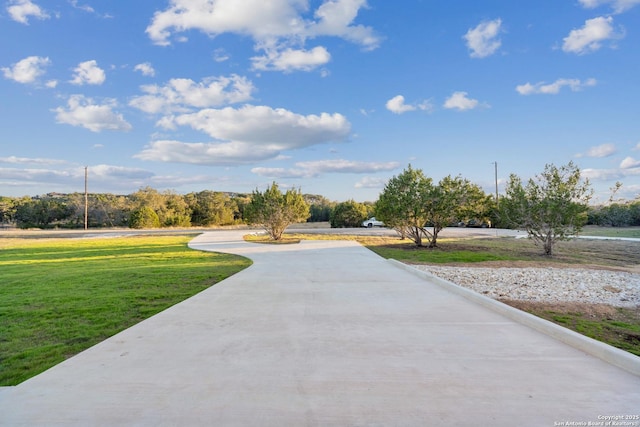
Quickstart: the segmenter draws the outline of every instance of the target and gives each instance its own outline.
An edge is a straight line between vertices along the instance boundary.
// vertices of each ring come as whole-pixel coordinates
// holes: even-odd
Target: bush
[[[144,206],[132,212],[130,218],[130,228],[136,229],[153,228],[160,228],[160,220],[157,214],[154,210],[147,206]]]
[[[330,224],[332,228],[359,227],[364,220],[367,219],[367,209],[364,204],[358,203],[353,200],[350,200],[346,202],[338,203],[330,215]]]

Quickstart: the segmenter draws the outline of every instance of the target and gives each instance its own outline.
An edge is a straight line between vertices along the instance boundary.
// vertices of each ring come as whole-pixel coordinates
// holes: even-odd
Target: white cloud
[[[276,157],[279,151],[274,148],[261,146],[243,142],[209,143],[189,143],[172,140],[154,140],[133,158],[149,161],[209,165],[234,165],[251,163]]]
[[[485,104],[480,104],[479,100],[472,99],[467,97],[467,92],[459,91],[454,93],[448,98],[447,98],[443,106],[447,109],[455,109],[459,111],[463,111],[470,110],[484,106],[485,107],[489,106]]]
[[[11,0],[6,10],[14,21],[27,25],[29,17],[33,17],[37,19],[44,20],[50,17],[47,13],[36,4],[29,0]]]
[[[28,186],[44,186],[51,191],[77,191],[84,183],[84,165],[60,169],[30,168],[0,168],[0,181],[5,185],[10,185],[21,188]],[[88,166],[91,187],[95,192],[97,188],[103,188],[107,191],[112,191],[113,187],[122,188],[132,191],[148,183],[154,177],[153,173],[141,169],[107,165]]]
[[[97,62],[94,60],[90,60],[78,64],[78,65],[74,70],[74,74],[73,79],[69,82],[75,85],[83,85],[87,84],[94,85],[100,85],[104,82],[106,78],[104,70],[97,66]]]
[[[398,168],[400,164],[397,162],[372,162],[352,161],[341,159],[333,159],[329,160],[324,160],[301,162],[297,162],[296,166],[311,172],[314,176],[323,173],[355,173],[359,174],[393,170]]]
[[[302,49],[293,49],[289,48],[282,50],[269,49],[265,51],[265,55],[261,56],[252,57],[253,69],[265,71],[280,71],[289,72],[298,70],[305,71],[309,71],[314,69],[329,62],[331,57],[328,51],[323,46],[318,46],[309,51]]]
[[[353,24],[359,11],[367,6],[366,0],[326,0],[309,16],[309,3],[305,0],[246,0],[240,3],[236,0],[170,0],[170,5],[166,10],[156,12],[146,31],[153,42],[159,45],[169,45],[172,35],[193,30],[199,30],[211,36],[227,33],[251,36],[256,44],[256,50],[264,51],[265,55],[252,58],[255,69],[268,70],[310,70],[327,63],[330,56],[325,48],[319,46],[309,50],[304,49],[306,39],[327,36],[338,37],[360,45],[367,49],[374,49],[379,45],[380,41],[371,28]]]
[[[399,162],[370,162],[352,161],[341,159],[332,159],[330,160],[324,160],[301,162],[296,162],[295,167],[290,169],[257,167],[250,170],[255,174],[272,178],[309,178],[316,177],[325,173],[354,173],[359,174],[393,170],[399,167]]]
[[[627,157],[621,162],[620,167],[622,169],[627,169],[640,168],[640,160],[637,160],[631,157]]]
[[[501,41],[498,37],[501,31],[501,26],[502,22],[500,18],[490,21],[484,21],[479,24],[475,28],[469,29],[463,38],[467,41],[467,46],[471,51],[470,56],[473,58],[483,58],[493,54],[501,47]]]
[[[92,179],[97,178],[113,180],[130,179],[143,179],[152,177],[154,173],[138,168],[130,168],[119,166],[101,164],[99,165],[95,165],[88,168],[91,175]]]
[[[206,108],[248,101],[252,98],[252,94],[255,89],[251,81],[242,76],[233,75],[229,77],[208,77],[198,84],[190,79],[171,79],[165,86],[151,85],[145,85],[140,88],[146,95],[135,97],[130,101],[129,105],[151,114],[178,112],[187,112],[194,108]]]
[[[269,107],[247,105],[237,109],[229,107],[222,109],[205,109],[195,113],[166,118],[163,124],[169,128],[177,126],[187,126],[205,133],[218,142],[207,143],[187,143],[171,140],[154,141],[135,157],[145,160],[219,165],[249,163],[261,160],[275,158],[284,151],[298,149],[324,143],[342,141],[348,137],[351,125],[342,114],[301,115],[282,109],[273,109]]]
[[[386,108],[390,111],[396,114],[401,114],[406,112],[415,110],[417,108],[411,105],[406,105],[404,96],[398,95],[388,100],[386,104]]]
[[[535,84],[527,83],[516,87],[516,91],[522,95],[541,94],[558,94],[563,87],[568,87],[573,91],[579,91],[586,87],[596,86],[597,80],[593,78],[588,79],[584,82],[578,79],[569,79],[561,78],[552,83],[548,84],[545,82],[539,82]]]
[[[640,151],[640,143],[639,141],[633,149],[635,151]]]
[[[273,168],[261,167],[251,168],[251,172],[257,175],[272,178],[282,179],[289,178],[306,178],[310,177],[305,170],[299,169]]]
[[[370,50],[377,48],[380,42],[380,38],[376,36],[371,28],[360,25],[351,25],[357,16],[360,9],[367,7],[367,0],[327,0],[315,11],[314,15],[318,20],[310,24],[307,29],[308,33],[311,37],[327,36],[334,36],[346,39],[354,43],[359,44]]]
[[[615,145],[611,143],[608,143],[597,146],[591,147],[586,153],[582,154],[578,154],[577,157],[581,157],[602,158],[609,157],[617,152]]]
[[[28,158],[22,157],[11,156],[7,157],[0,157],[0,163],[15,164],[24,164],[47,165],[65,164],[68,162],[64,160],[41,158]]]
[[[230,59],[230,55],[222,48],[217,48],[214,52],[213,57],[215,62],[222,62],[226,61]]]
[[[396,114],[402,114],[406,112],[418,110],[429,111],[433,111],[433,106],[428,100],[420,103],[412,104],[405,104],[405,98],[401,95],[397,95],[386,102],[386,108],[390,111]]]
[[[45,68],[51,64],[49,57],[30,56],[30,57],[25,58],[14,64],[9,68],[1,68],[4,74],[5,78],[10,79],[23,84],[34,83],[41,76],[45,73]]]
[[[299,148],[329,141],[345,140],[350,131],[350,125],[346,118],[340,114],[300,115],[284,109],[275,109],[265,106],[258,106],[246,105],[238,109],[228,107],[223,109],[205,109],[193,114],[185,114],[174,118],[174,122],[178,125],[191,127],[206,133],[215,139],[226,140],[253,141],[286,148]]]
[[[123,131],[129,131],[133,127],[123,118],[122,114],[115,113],[113,110],[116,106],[115,100],[107,100],[101,105],[95,104],[93,100],[82,95],[73,95],[68,99],[67,108],[59,107],[53,110],[56,114],[56,119],[58,123],[66,124],[83,127],[94,132],[100,132],[104,130]]]
[[[155,70],[152,65],[148,62],[138,64],[134,67],[134,71],[139,71],[145,76],[155,76]]]
[[[633,177],[640,176],[640,164],[626,168],[610,169],[596,169],[586,168],[581,171],[582,176],[591,180],[603,180],[601,181],[620,180],[631,176]],[[633,158],[626,163],[632,165]]]
[[[563,43],[562,50],[569,53],[582,54],[593,52],[601,48],[604,41],[618,39],[624,37],[623,33],[616,33],[613,27],[613,17],[598,17],[591,19],[585,21],[585,25],[581,28],[572,30],[568,36],[563,39]]]
[[[90,13],[95,13],[95,11],[91,6],[87,5],[80,5],[78,4],[78,0],[69,0],[69,2],[74,8]]]
[[[640,4],[640,0],[579,0],[579,2],[583,7],[591,9],[602,5],[609,4],[613,9],[615,13],[621,13],[626,11],[630,9],[635,6]]]
[[[366,189],[375,188],[380,188],[380,189],[384,188],[389,179],[374,177],[364,177],[359,181],[355,184],[355,188],[368,188]]]

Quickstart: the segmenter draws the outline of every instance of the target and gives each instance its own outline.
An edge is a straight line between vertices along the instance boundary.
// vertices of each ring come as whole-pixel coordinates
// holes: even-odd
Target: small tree
[[[430,217],[427,207],[430,198],[434,190],[432,179],[425,176],[421,170],[414,170],[410,165],[399,175],[391,178],[380,195],[375,207],[376,217],[385,223],[385,225],[396,230],[402,236],[410,239],[418,246],[423,246],[423,238],[429,237],[424,227]]]
[[[439,232],[444,228],[452,224],[457,223],[460,219],[468,217],[484,217],[489,209],[491,197],[486,195],[479,186],[459,176],[455,177],[447,176],[441,180],[431,193],[427,203],[428,223],[431,229],[427,234],[430,240],[429,247],[436,247]]]
[[[305,221],[309,216],[309,206],[305,201],[300,191],[291,189],[286,191],[283,195],[277,184],[274,182],[263,194],[256,189],[252,194],[251,200],[244,210],[244,216],[246,221],[250,223],[259,225],[265,229],[265,230],[273,240],[280,240],[285,229],[292,223]]]
[[[501,200],[500,207],[501,216],[514,227],[525,229],[536,244],[541,244],[546,255],[551,256],[553,252],[553,247],[556,242],[565,240],[580,232],[587,219],[588,203],[592,195],[588,180],[582,181],[579,168],[572,162],[559,168],[550,164],[546,165],[543,173],[529,180],[525,187],[518,176],[511,174],[506,190],[506,196]]]
[[[330,224],[332,228],[355,227],[359,227],[364,220],[367,219],[367,210],[366,206],[353,200],[350,200],[346,202],[338,203],[331,213],[330,218]]]
[[[413,170],[410,165],[405,171],[388,182],[375,205],[376,216],[388,226],[398,231],[403,238],[407,237],[415,242],[417,246],[423,246],[423,240],[428,240],[428,247],[432,248],[437,246],[438,233],[445,227],[456,222],[461,218],[473,214],[478,215],[487,211],[490,198],[478,186],[463,178],[447,176],[434,186],[432,179],[425,176],[421,170]]]
[[[129,223],[130,228],[136,229],[151,228],[160,228],[161,225],[160,220],[157,214],[151,207],[147,206],[143,206],[131,212]]]

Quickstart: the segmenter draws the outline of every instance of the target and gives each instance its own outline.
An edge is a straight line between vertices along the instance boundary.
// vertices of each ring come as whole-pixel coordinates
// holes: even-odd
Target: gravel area
[[[506,268],[458,267],[423,265],[411,265],[416,268],[495,299],[509,299],[536,302],[572,302],[605,304],[620,307],[640,307],[640,274],[602,270],[551,268]]]

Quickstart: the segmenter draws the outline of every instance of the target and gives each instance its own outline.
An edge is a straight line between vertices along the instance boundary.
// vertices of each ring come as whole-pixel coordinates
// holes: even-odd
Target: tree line
[[[438,233],[443,227],[455,225],[477,225],[509,228],[526,227],[526,223],[513,218],[532,212],[533,201],[540,198],[555,187],[555,201],[538,208],[540,212],[561,207],[558,200],[569,197],[570,201],[578,201],[579,209],[571,214],[580,217],[579,225],[590,224],[608,226],[640,226],[640,198],[630,202],[620,202],[597,206],[588,206],[587,187],[580,186],[582,193],[570,193],[569,189],[577,190],[580,170],[571,163],[560,168],[550,165],[537,179],[545,181],[536,187],[534,179],[524,185],[516,175],[512,175],[500,204],[478,186],[459,176],[455,177],[448,176],[436,183],[422,171],[413,169],[411,165],[400,174],[390,179],[376,202],[359,203],[353,200],[337,203],[319,195],[296,193],[309,209],[296,217],[301,222],[330,222],[332,227],[359,227],[366,218],[376,216],[405,237],[410,237],[419,245],[436,246]],[[262,197],[263,209],[268,195],[294,197],[288,192],[281,194],[275,182],[266,192],[230,193],[205,190],[182,195],[171,191],[161,192],[147,186],[127,196],[104,193],[87,195],[88,226],[92,228],[120,227],[139,228],[180,227],[200,226],[205,227],[231,225],[256,222],[255,199]],[[52,193],[43,196],[17,198],[0,196],[0,225],[24,228],[84,228],[85,195],[81,193],[63,194]],[[565,200],[564,210],[575,207]],[[407,217],[413,217],[413,223],[407,223]],[[512,202],[520,198],[519,205]]]
[[[207,190],[182,195],[172,191],[159,191],[150,187],[145,187],[129,195],[119,195],[107,193],[88,193],[87,213],[88,227],[93,228],[124,227],[134,228],[199,227],[223,226],[247,223],[245,210],[252,200],[253,194],[220,192]],[[85,206],[85,193],[62,194],[58,193],[49,194],[32,197],[12,197],[0,196],[0,223],[4,226],[14,226],[25,229],[32,228],[49,229],[53,228],[72,229],[80,229],[84,227]],[[320,195],[305,194],[301,196],[309,206],[309,215],[303,220],[313,222],[329,222],[335,208],[339,203],[331,201]],[[371,211],[372,203],[364,203],[366,213]]]

